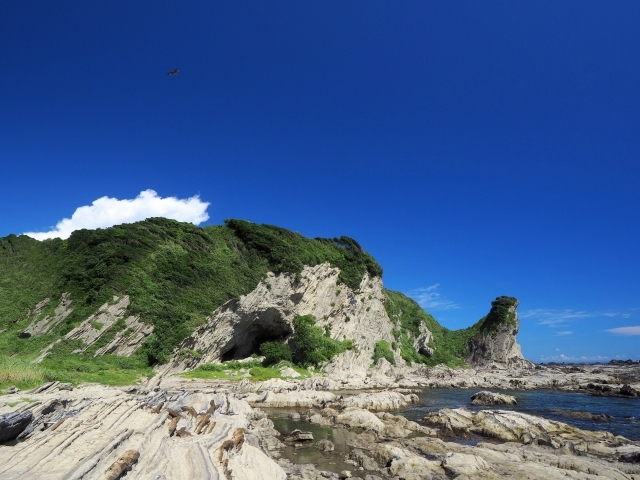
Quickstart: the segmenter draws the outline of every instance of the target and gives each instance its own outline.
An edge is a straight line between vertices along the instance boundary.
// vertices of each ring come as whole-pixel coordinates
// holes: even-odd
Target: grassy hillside
[[[42,348],[68,332],[115,294],[129,294],[131,299],[130,313],[155,326],[155,332],[141,348],[137,366],[167,361],[174,347],[219,306],[230,299],[249,293],[269,271],[299,273],[304,265],[315,265],[326,262],[341,268],[340,280],[355,290],[366,270],[372,275],[382,275],[380,266],[357,242],[347,237],[331,239],[309,239],[285,229],[238,220],[227,220],[223,226],[197,227],[191,224],[154,217],[145,221],[104,229],[75,231],[68,240],[53,239],[40,242],[25,236],[11,235],[0,240],[0,333],[0,355],[34,358]],[[73,313],[53,331],[41,337],[22,339],[17,336],[30,322],[26,313],[44,298],[52,299],[44,306],[40,317],[52,312],[63,292],[70,292],[73,303]],[[53,366],[70,359],[68,353],[77,345],[63,342],[44,363]]]
[[[77,341],[61,341],[28,378],[57,378],[70,381],[99,379],[114,383],[131,381],[141,374],[152,375],[150,365],[166,362],[177,345],[207,318],[213,310],[228,300],[249,293],[269,271],[300,273],[304,265],[311,266],[326,262],[341,269],[339,281],[356,291],[365,272],[373,276],[382,276],[381,266],[354,240],[347,237],[310,239],[282,228],[236,220],[227,220],[224,225],[201,227],[162,218],[154,218],[104,229],[75,231],[68,240],[57,239],[37,241],[28,237],[11,235],[0,239],[0,359],[8,379],[23,363],[36,357],[42,349],[71,330],[115,295],[129,294],[131,302],[128,312],[155,326],[154,332],[132,358],[107,355],[96,359],[92,355],[98,347],[107,343],[119,329],[125,329],[124,322],[117,322],[84,354],[69,354],[79,346]],[[449,332],[414,302],[400,293],[387,291],[387,312],[396,325],[394,348],[400,348],[404,359],[412,362],[462,364],[468,340],[488,322],[489,317],[469,329]],[[30,309],[47,297],[51,300],[44,304],[38,318],[53,313],[63,292],[69,292],[74,312],[46,335],[23,338],[18,337],[33,319]],[[421,321],[433,332],[434,355],[427,359],[414,350],[412,339],[418,335]]]
[[[450,330],[439,324],[431,315],[426,312],[413,300],[401,293],[385,290],[384,292],[387,299],[385,306],[388,315],[396,327],[393,332],[402,357],[405,361],[431,365],[446,364],[452,367],[464,365],[464,360],[468,355],[467,346],[472,339],[480,335],[495,334],[502,324],[516,326],[515,313],[509,311],[509,307],[517,305],[518,301],[512,297],[502,296],[491,302],[491,310],[487,315],[470,327],[459,330]],[[428,358],[418,353],[413,345],[413,340],[420,335],[420,323],[424,323],[433,335],[428,345],[434,349],[433,355]]]

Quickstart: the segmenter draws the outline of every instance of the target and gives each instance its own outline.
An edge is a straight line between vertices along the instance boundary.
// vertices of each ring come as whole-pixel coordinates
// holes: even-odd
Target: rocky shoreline
[[[545,366],[530,370],[488,370],[433,368],[419,376],[415,370],[397,368],[380,361],[368,379],[367,390],[344,391],[354,384],[334,377],[247,382],[189,380],[176,376],[157,378],[144,387],[109,387],[91,384],[75,388],[55,382],[28,392],[15,391],[0,398],[0,418],[23,418],[17,439],[0,445],[0,479],[30,478],[55,479],[153,478],[158,480],[202,478],[223,479],[334,479],[354,477],[370,480],[389,479],[412,479],[577,478],[640,479],[640,443],[607,432],[584,430],[556,421],[488,405],[484,410],[444,409],[427,414],[420,423],[392,413],[419,401],[416,389],[429,386],[463,388],[554,388],[567,391],[590,391],[590,384],[638,391],[638,365]],[[289,412],[299,432],[277,432],[268,413],[274,409]],[[332,442],[305,432],[313,426],[339,433],[343,448],[335,449]],[[313,448],[320,457],[316,464],[295,462],[295,452]],[[333,465],[351,465],[350,470],[331,471]],[[471,436],[480,439],[474,446],[464,443]],[[479,396],[485,404],[491,402],[491,395]],[[504,403],[503,395],[495,395],[495,402]]]
[[[488,368],[459,368],[453,369],[441,364],[435,367],[419,366],[413,367],[392,365],[384,359],[380,359],[368,372],[366,377],[350,376],[347,364],[343,370],[331,369],[327,376],[315,376],[301,380],[294,378],[257,383],[246,379],[240,382],[213,382],[219,385],[228,385],[230,389],[238,393],[263,392],[272,384],[276,392],[296,390],[313,391],[329,391],[391,389],[398,391],[410,392],[416,389],[429,388],[474,388],[506,390],[510,389],[521,390],[548,389],[570,392],[580,392],[594,395],[627,398],[640,398],[640,364],[572,365],[538,365],[534,368],[512,369]],[[176,388],[186,382],[184,378],[172,375],[164,376],[159,375],[150,382],[152,386],[161,385],[166,388]],[[210,380],[190,379],[193,388],[202,388],[212,384]],[[342,361],[349,355],[342,354]]]

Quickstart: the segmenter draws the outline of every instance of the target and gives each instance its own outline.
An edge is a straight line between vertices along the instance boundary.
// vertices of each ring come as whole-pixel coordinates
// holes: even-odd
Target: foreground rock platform
[[[229,393],[149,392],[134,390],[129,393],[120,389],[91,385],[73,390],[32,395],[35,402],[20,409],[33,413],[35,426],[25,440],[12,446],[0,446],[0,479],[78,479],[130,478],[166,480],[203,478],[220,479],[286,479],[286,473],[260,446],[264,428],[269,426],[263,414],[254,410],[244,401]],[[56,411],[58,421],[46,421]]]
[[[220,479],[274,479],[311,480],[353,478],[372,480],[479,479],[640,479],[640,443],[604,432],[582,430],[563,423],[513,411],[445,409],[427,415],[424,422],[418,424],[392,412],[418,401],[411,389],[343,393],[325,388],[337,385],[333,378],[317,377],[303,380],[225,383],[168,379],[158,387],[108,387],[89,384],[72,389],[68,384],[52,383],[28,392],[17,392],[0,397],[0,415],[32,417],[16,445],[0,445],[0,479],[145,479],[164,480],[201,478]],[[294,441],[296,449],[311,449],[325,459],[314,466],[283,457],[285,436],[278,433],[262,407],[290,409],[303,434],[316,426],[333,429],[348,446],[348,452],[325,439],[307,435]],[[342,469],[334,472],[326,468],[331,462],[352,465],[347,478]],[[475,435],[485,439],[473,446],[463,440]]]

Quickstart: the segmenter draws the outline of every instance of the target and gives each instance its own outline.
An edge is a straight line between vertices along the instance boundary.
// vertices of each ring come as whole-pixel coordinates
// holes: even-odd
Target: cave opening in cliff
[[[221,357],[221,362],[225,362],[236,359],[235,355],[236,353],[237,348],[235,346],[230,349],[222,354]]]
[[[244,359],[253,355],[261,355],[260,347],[263,343],[273,341],[286,341],[293,333],[292,328],[287,321],[282,318],[279,312],[275,309],[271,309],[264,312],[258,317],[242,332],[236,332],[235,336],[236,340],[221,356],[221,361],[237,360]]]
[[[247,346],[249,350],[246,356],[250,356],[254,354],[261,355],[260,348],[261,345],[266,342],[279,341],[285,341],[292,333],[291,328],[286,324],[282,325],[274,325],[266,326],[258,325],[250,337]]]

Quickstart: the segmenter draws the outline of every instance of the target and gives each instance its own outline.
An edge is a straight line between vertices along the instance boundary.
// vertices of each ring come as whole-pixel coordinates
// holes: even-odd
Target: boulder
[[[0,415],[0,443],[10,441],[16,439],[20,433],[22,433],[31,422],[33,420],[33,416],[32,412],[27,410],[27,411],[19,413],[20,412],[14,412],[2,415]]]
[[[298,429],[295,429],[288,435],[283,440],[288,443],[302,442],[313,441],[313,436],[312,432],[304,432]]]
[[[517,404],[516,398],[512,396],[488,391],[482,391],[474,394],[471,398],[471,403],[474,405],[513,405]]]
[[[414,394],[404,395],[398,392],[386,391],[371,393],[364,393],[345,398],[340,402],[344,408],[360,408],[372,411],[376,411],[397,410],[419,402],[419,397]]]
[[[627,396],[638,396],[639,392],[627,384],[620,388],[619,393],[619,394]]]
[[[325,439],[318,442],[317,442],[315,446],[318,450],[326,452],[330,451],[334,451],[335,447],[333,443],[333,442],[330,441]]]

